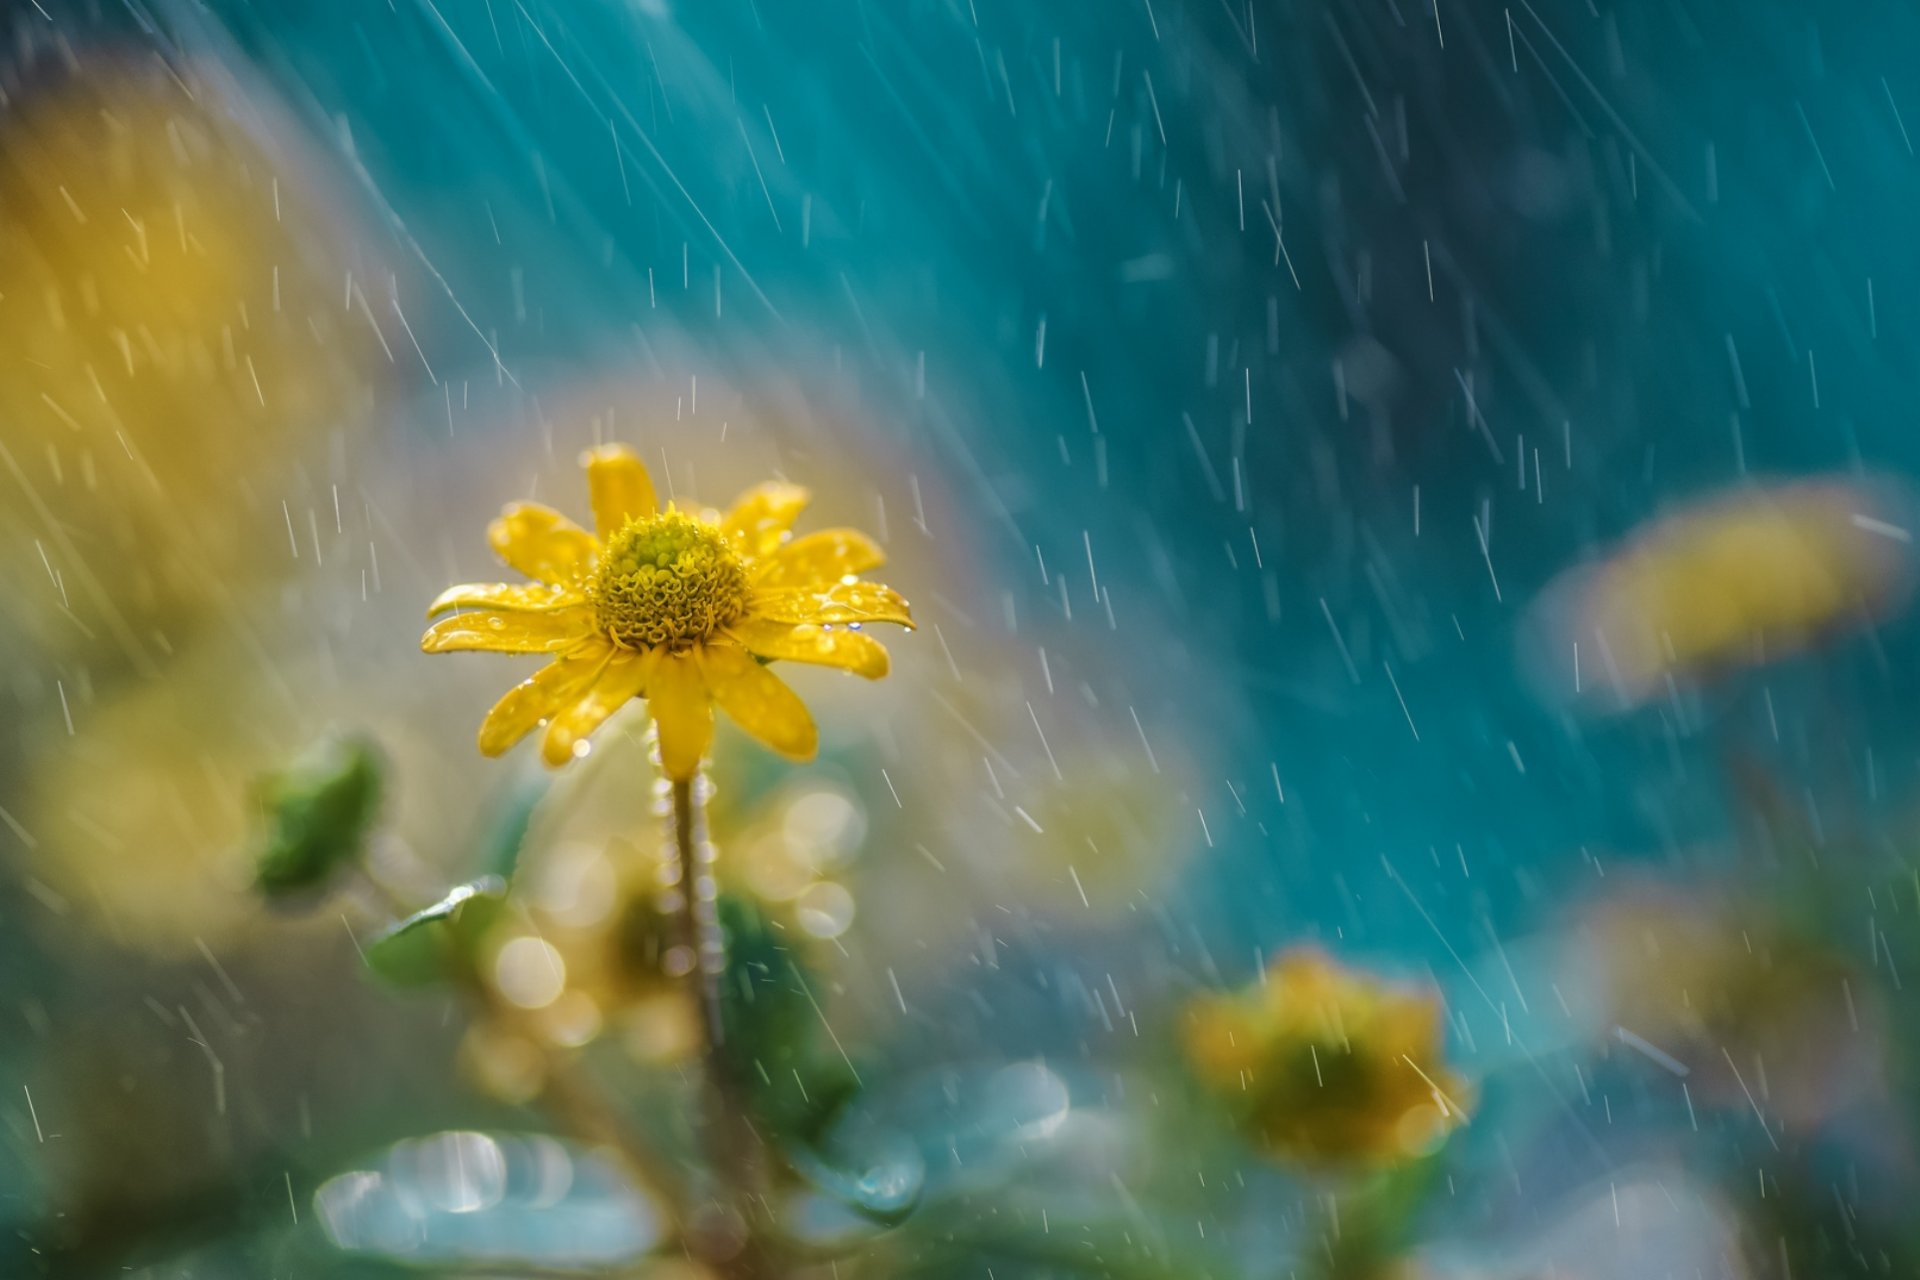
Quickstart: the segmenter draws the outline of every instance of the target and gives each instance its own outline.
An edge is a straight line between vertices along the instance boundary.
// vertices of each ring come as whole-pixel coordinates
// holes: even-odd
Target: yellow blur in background
[[[0,465],[23,500],[0,507],[0,575],[36,645],[90,662],[95,675],[122,664],[149,671],[241,588],[293,563],[285,501],[310,467],[342,449],[364,426],[385,358],[366,309],[388,287],[358,263],[349,211],[328,198],[292,137],[263,137],[264,121],[211,84],[177,78],[157,61],[94,68],[12,106],[0,138],[0,419]]]

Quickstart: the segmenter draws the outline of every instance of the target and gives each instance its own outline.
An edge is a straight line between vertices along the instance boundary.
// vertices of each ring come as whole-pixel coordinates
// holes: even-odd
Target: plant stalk
[[[725,1028],[722,993],[727,961],[725,937],[719,921],[713,847],[705,835],[703,777],[670,782],[670,825],[678,892],[672,902],[677,944],[691,960],[686,976],[699,1006],[700,1114],[695,1121],[717,1192],[719,1219],[713,1232],[697,1232],[689,1247],[724,1274],[744,1280],[765,1280],[771,1273],[762,1233],[754,1231],[755,1200],[764,1213],[764,1154],[736,1080],[725,1059]]]

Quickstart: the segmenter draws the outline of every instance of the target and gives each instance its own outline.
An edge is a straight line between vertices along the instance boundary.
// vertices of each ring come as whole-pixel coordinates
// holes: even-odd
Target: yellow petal
[[[680,782],[695,777],[711,741],[713,730],[712,699],[700,671],[690,654],[661,654],[648,682],[648,704],[657,728],[663,768],[670,778]]]
[[[620,650],[606,664],[583,694],[552,717],[542,743],[542,756],[548,765],[557,767],[575,759],[578,744],[600,726],[606,719],[641,692],[645,684],[649,662],[639,654]]]
[[[716,644],[699,650],[699,660],[714,701],[745,731],[774,750],[796,760],[812,759],[818,748],[817,729],[803,702],[788,686],[744,649]]]
[[[880,584],[856,581],[837,583],[826,589],[784,589],[755,592],[749,602],[747,616],[796,624],[842,624],[881,621],[913,627],[908,602],[896,592]]]
[[[427,614],[429,618],[456,608],[484,608],[501,611],[531,612],[555,610],[585,603],[585,598],[577,591],[544,584],[485,584],[476,583],[451,586],[431,603]]]
[[[552,718],[561,708],[584,693],[610,655],[611,645],[590,646],[549,664],[532,677],[511,689],[490,711],[478,731],[479,750],[486,756],[501,756],[542,721]]]
[[[810,495],[806,489],[782,482],[770,481],[753,487],[742,494],[721,522],[722,530],[749,559],[758,559],[771,553],[808,503]]]
[[[886,561],[884,551],[865,534],[851,528],[834,528],[804,535],[772,551],[758,575],[757,585],[764,589],[811,587],[824,587],[851,575],[856,575],[878,567]]]
[[[491,610],[475,610],[446,617],[433,624],[422,637],[422,650],[428,653],[478,650],[508,653],[557,652],[597,637],[592,609],[585,605],[550,612],[532,613]]]
[[[628,520],[655,515],[657,508],[656,492],[647,469],[633,450],[624,444],[607,444],[583,454],[597,536],[603,542],[621,529]]]
[[[513,503],[505,508],[501,516],[490,524],[488,534],[490,546],[503,562],[536,581],[559,585],[573,584],[584,577],[598,554],[598,544],[592,535],[558,512],[538,503]]]
[[[870,679],[878,679],[888,674],[890,663],[886,649],[868,634],[843,627],[831,628],[810,624],[796,625],[747,617],[728,629],[749,652],[764,658],[781,659],[841,668]]]

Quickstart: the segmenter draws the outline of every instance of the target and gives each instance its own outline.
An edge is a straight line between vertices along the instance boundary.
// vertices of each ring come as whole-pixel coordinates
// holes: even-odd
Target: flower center
[[[746,608],[747,582],[746,565],[717,528],[679,512],[672,512],[631,521],[609,539],[590,592],[601,628],[619,644],[638,650],[662,645],[681,649],[704,639],[740,617]]]

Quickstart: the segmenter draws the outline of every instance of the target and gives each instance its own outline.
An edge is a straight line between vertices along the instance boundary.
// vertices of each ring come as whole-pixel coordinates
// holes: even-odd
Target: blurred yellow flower
[[[1906,499],[1889,485],[1852,478],[1829,478],[1748,490],[1696,504],[1647,528],[1598,565],[1569,573],[1547,593],[1544,615],[1558,642],[1548,660],[1558,673],[1564,664],[1589,673],[1575,683],[1607,683],[1629,704],[1663,692],[1669,677],[1711,675],[1741,662],[1795,652],[1862,621],[1886,615],[1905,600],[1911,577],[1911,534],[1904,521]]]
[[[1237,993],[1203,997],[1191,1006],[1183,1029],[1185,1054],[1199,1081],[1233,1108],[1246,1129],[1276,1156],[1312,1165],[1386,1165],[1424,1155],[1465,1118],[1469,1087],[1443,1064],[1442,1010],[1437,994],[1399,988],[1372,976],[1345,969],[1315,948],[1298,948],[1277,959],[1258,983]]]
[[[908,604],[897,592],[857,577],[885,561],[876,542],[853,529],[829,529],[794,538],[789,530],[809,499],[806,489],[771,481],[748,490],[725,515],[702,509],[659,508],[649,473],[629,447],[608,444],[584,455],[595,526],[593,534],[539,503],[512,503],[488,529],[495,554],[533,583],[455,585],[431,604],[428,617],[457,610],[428,629],[421,645],[429,653],[471,650],[555,655],[550,665],[509,692],[489,713],[478,732],[481,752],[497,756],[545,722],[542,758],[554,767],[586,753],[588,736],[629,700],[645,697],[657,728],[663,767],[675,781],[693,777],[710,745],[716,704],[752,736],[789,758],[810,759],[817,749],[817,729],[799,697],[764,665],[779,658],[836,667],[873,679],[888,673],[888,653],[860,628],[877,620],[912,627]]]
[[[0,127],[0,434],[0,588],[37,643],[108,664],[131,661],[134,667],[181,649],[192,627],[215,615],[228,620],[241,589],[299,566],[289,527],[309,510],[339,497],[305,474],[340,454],[364,423],[385,368],[373,326],[342,305],[342,278],[356,300],[380,273],[354,250],[357,219],[339,184],[259,102],[234,103],[219,74],[110,56],[86,62],[11,102]]]
[[[634,1063],[656,1064],[679,1061],[698,1047],[697,1009],[685,999],[676,979],[685,969],[673,963],[674,929],[659,907],[658,864],[631,843],[615,839],[594,843],[568,839],[521,862],[514,884],[520,910],[505,915],[483,943],[479,977],[486,996],[485,1015],[474,1023],[462,1043],[462,1063],[472,1079],[492,1095],[513,1102],[528,1102],[553,1083],[550,1070],[554,1054],[569,1054],[605,1042]]]
[[[1811,1130],[1862,1098],[1883,1094],[1887,1081],[1880,1053],[1888,1015],[1879,985],[1831,942],[1803,930],[1774,907],[1725,886],[1681,886],[1651,881],[1627,884],[1583,910],[1569,962],[1595,989],[1600,1017],[1592,1031],[1608,1040],[1617,1039],[1688,1081],[1695,1101],[1746,1109],[1756,1093],[1767,1115],[1798,1129]]]

